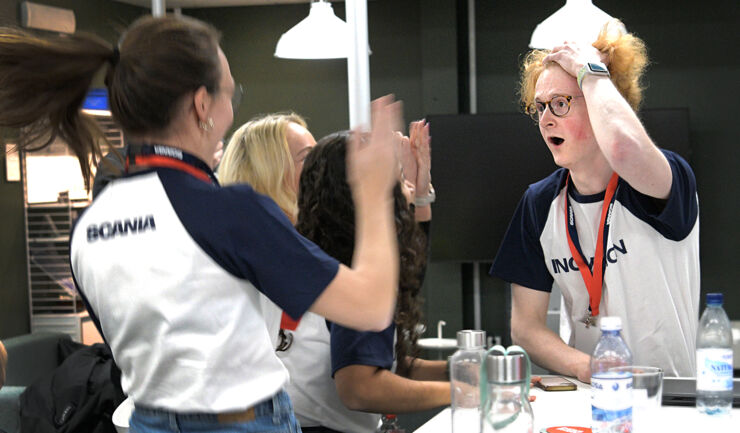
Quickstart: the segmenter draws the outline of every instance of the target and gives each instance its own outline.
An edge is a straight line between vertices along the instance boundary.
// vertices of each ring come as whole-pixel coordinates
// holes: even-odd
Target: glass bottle
[[[534,417],[528,394],[527,359],[523,353],[505,354],[493,352],[486,357],[487,387],[487,396],[481,420],[481,432],[486,433],[498,432],[503,433],[532,433]]]
[[[485,354],[485,331],[471,330],[462,330],[457,333],[457,340],[458,350],[449,358],[450,372],[451,402],[452,433],[476,433],[480,425],[480,373],[482,361]]]

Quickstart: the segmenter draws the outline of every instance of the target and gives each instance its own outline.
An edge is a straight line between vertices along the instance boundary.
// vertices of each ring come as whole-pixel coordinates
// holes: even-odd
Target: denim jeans
[[[200,413],[178,413],[136,406],[130,420],[129,433],[204,433],[208,432],[221,433],[299,433],[301,430],[295,417],[289,396],[285,391],[281,391],[273,397],[254,406],[255,416],[254,420],[243,422],[220,423],[216,414]]]

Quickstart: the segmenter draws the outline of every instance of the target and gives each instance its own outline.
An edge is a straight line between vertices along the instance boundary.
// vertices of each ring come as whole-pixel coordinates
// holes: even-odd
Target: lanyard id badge
[[[205,182],[211,183],[215,185],[219,185],[218,181],[210,167],[204,162],[198,158],[178,148],[158,144],[152,145],[130,144],[127,152],[125,164],[125,172],[133,172],[137,167],[142,168],[169,168],[179,170],[187,173]]]
[[[589,296],[589,306],[582,321],[588,328],[596,324],[602,293],[608,235],[609,233],[611,209],[614,201],[619,177],[615,172],[611,177],[606,190],[603,203],[593,262],[590,267],[581,249],[576,228],[575,215],[571,205],[568,190],[570,176],[569,174],[566,181],[565,214],[566,234],[570,250],[586,286]]]

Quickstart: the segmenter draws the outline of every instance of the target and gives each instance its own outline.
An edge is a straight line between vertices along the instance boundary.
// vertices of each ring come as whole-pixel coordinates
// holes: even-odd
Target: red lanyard
[[[590,300],[589,312],[592,317],[598,316],[602,293],[605,259],[606,244],[610,223],[607,218],[613,203],[619,177],[615,172],[609,182],[605,194],[602,209],[594,259],[590,269],[578,243],[578,236],[575,224],[575,216],[568,195],[569,174],[566,183],[566,197],[565,216],[566,232],[570,250],[581,274],[588,291]]]
[[[285,311],[282,312],[280,328],[286,330],[295,331],[301,319],[296,320],[289,316]]]
[[[132,166],[157,168],[159,167],[175,169],[185,172],[205,182],[218,185],[218,181],[210,168],[202,161],[196,157],[176,148],[163,145],[141,145],[132,143],[128,146],[125,164],[125,169],[127,173]]]

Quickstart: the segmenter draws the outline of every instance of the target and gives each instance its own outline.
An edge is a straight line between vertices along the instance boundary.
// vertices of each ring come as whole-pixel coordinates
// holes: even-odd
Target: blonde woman
[[[297,198],[298,182],[304,158],[317,142],[307,128],[307,124],[304,118],[293,112],[259,115],[243,125],[232,135],[218,170],[219,180],[224,185],[244,183],[251,185],[254,190],[271,198],[286,215],[294,226],[297,218]],[[295,330],[298,323],[282,311],[265,296],[261,296],[261,306],[274,346],[278,349],[288,343],[283,329]]]
[[[232,136],[218,171],[220,180],[223,184],[248,183],[258,192],[272,198],[295,225],[297,215],[297,194],[298,182],[304,159],[316,142],[312,134],[308,131],[306,121],[297,113],[277,113],[256,117],[239,128]]]

